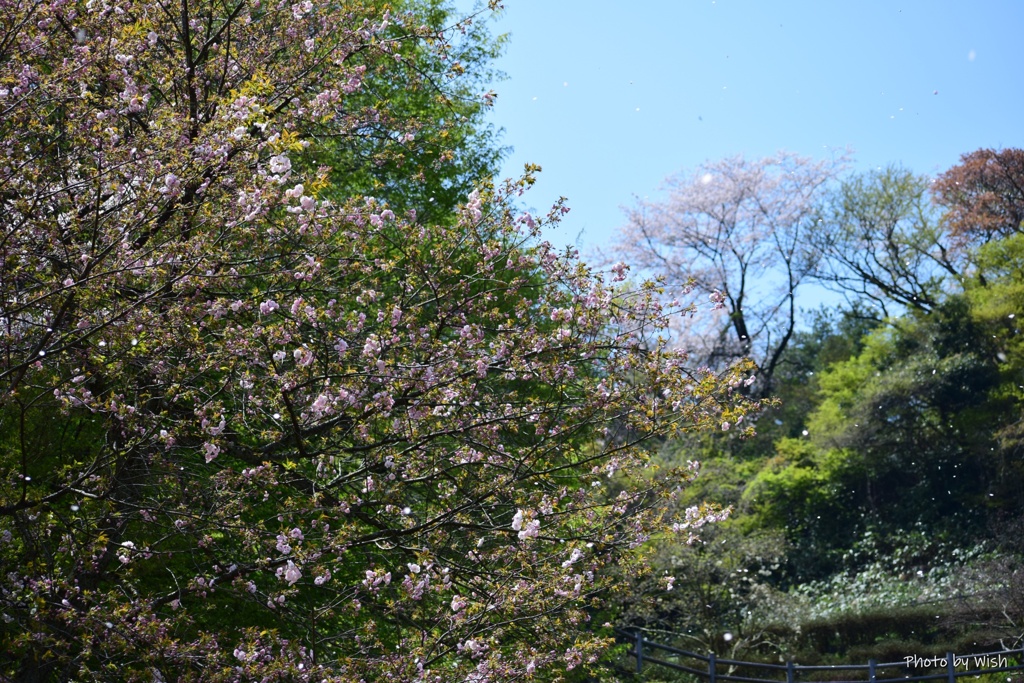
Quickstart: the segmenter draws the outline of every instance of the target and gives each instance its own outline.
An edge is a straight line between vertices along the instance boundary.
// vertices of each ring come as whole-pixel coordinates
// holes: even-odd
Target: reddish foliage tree
[[[936,201],[948,210],[947,219],[951,234],[963,245],[983,243],[1024,230],[1024,150],[1012,148],[1003,150],[983,149],[962,155],[960,163],[939,176],[933,185]]]

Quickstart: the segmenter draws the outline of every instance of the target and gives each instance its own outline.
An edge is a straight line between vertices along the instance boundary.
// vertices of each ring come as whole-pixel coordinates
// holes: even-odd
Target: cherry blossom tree
[[[783,151],[774,156],[752,161],[739,157],[706,163],[692,172],[669,177],[663,186],[668,198],[662,201],[639,201],[627,211],[627,221],[614,255],[662,278],[672,297],[698,292],[718,314],[712,319],[684,320],[679,343],[697,353],[714,367],[745,357],[753,358],[760,369],[757,391],[764,396],[771,390],[771,378],[794,332],[796,321],[796,292],[815,273],[816,255],[805,244],[817,198],[846,162],[843,156],[819,162]]]
[[[690,368],[686,354],[651,342],[669,317],[652,285],[619,290],[624,272],[597,273],[538,239],[540,228],[565,212],[557,205],[546,218],[520,213],[515,200],[532,180],[478,186],[447,220],[431,220],[347,185],[327,167],[339,141],[367,147],[366,162],[383,171],[400,168],[424,123],[360,93],[395,70],[425,89],[456,81],[463,67],[450,57],[461,26],[441,33],[412,12],[392,14],[375,2],[265,4],[256,0],[11,0],[0,4],[0,587],[0,675],[14,681],[476,681],[553,680],[593,663],[607,641],[598,627],[583,628],[610,583],[606,566],[643,569],[635,549],[654,534],[689,534],[718,511],[706,506],[673,520],[659,503],[692,475],[692,468],[654,475],[642,444],[650,435],[735,425],[756,406],[738,392],[751,367],[739,364],[720,374]],[[447,72],[418,69],[427,53]]]

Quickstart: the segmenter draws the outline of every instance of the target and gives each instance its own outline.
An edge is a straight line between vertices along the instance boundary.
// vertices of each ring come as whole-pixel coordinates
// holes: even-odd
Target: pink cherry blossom
[[[219,454],[221,450],[219,446],[208,442],[203,444],[203,449],[205,453],[205,459],[207,463],[209,463],[216,459]]]
[[[299,581],[302,577],[302,573],[292,560],[288,560],[283,576],[288,585],[293,585]]]
[[[284,154],[270,157],[269,164],[270,173],[279,174],[283,174],[288,173],[291,169],[292,165],[290,159]]]

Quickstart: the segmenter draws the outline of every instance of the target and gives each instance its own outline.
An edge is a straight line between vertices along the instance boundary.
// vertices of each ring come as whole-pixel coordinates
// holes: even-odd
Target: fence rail
[[[962,677],[1024,670],[1024,648],[1020,649],[958,656],[948,651],[945,656],[928,657],[910,656],[903,661],[881,663],[873,660],[861,665],[801,665],[790,662],[783,664],[772,664],[719,658],[713,653],[704,655],[648,640],[639,629],[630,630],[616,629],[619,636],[630,641],[633,647],[627,654],[636,658],[636,673],[642,673],[645,664],[654,664],[693,675],[710,683],[728,682],[741,683],[904,683],[915,681],[944,681],[951,683]],[[775,679],[735,674],[738,669],[770,671],[775,673]],[[814,677],[814,673],[854,672],[849,678],[841,681],[831,677]],[[662,651],[683,661],[671,661],[658,656]],[[909,674],[939,669],[943,669],[942,673]],[[887,673],[897,669],[898,675]],[[881,671],[887,672],[886,676],[879,675]]]

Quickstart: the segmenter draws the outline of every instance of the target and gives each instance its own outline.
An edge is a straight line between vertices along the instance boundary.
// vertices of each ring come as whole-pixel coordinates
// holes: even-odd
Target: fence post
[[[635,633],[636,643],[635,641],[636,657],[636,673],[642,673],[643,661],[643,633],[638,629]]]
[[[714,652],[710,652],[709,655],[709,683],[716,683],[716,656]]]
[[[956,677],[955,678],[954,657],[954,652],[947,652],[946,658],[948,678],[948,683],[955,683]]]
[[[868,663],[869,669],[869,679],[870,683],[875,683],[876,679],[876,660],[870,658]]]
[[[795,679],[795,669],[794,665],[792,661],[787,661],[786,665],[787,669],[786,668],[787,683],[794,683]]]

